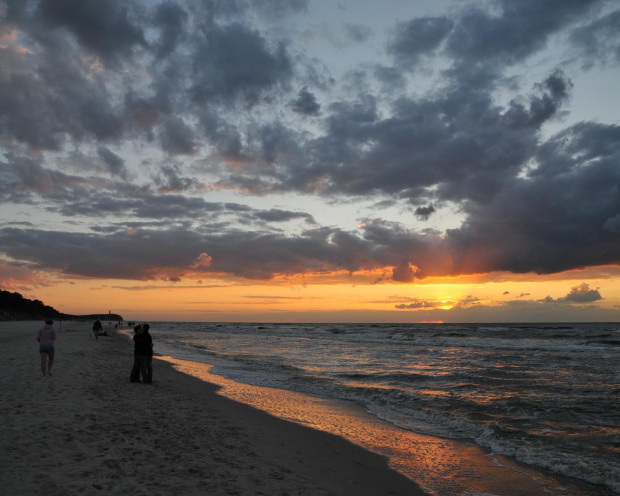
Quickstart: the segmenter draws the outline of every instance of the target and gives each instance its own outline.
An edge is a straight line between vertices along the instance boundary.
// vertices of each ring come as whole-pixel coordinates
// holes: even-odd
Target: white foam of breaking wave
[[[494,453],[512,457],[525,464],[541,467],[562,475],[578,478],[593,483],[609,487],[612,491],[620,493],[620,465],[617,459],[590,454],[584,454],[582,450],[577,449],[571,453],[547,446],[539,445],[521,439],[516,442],[509,439],[498,438],[492,430],[487,428],[482,435],[475,438],[476,443],[481,446],[490,448]]]
[[[524,463],[549,469],[558,473],[605,485],[620,494],[620,474],[608,456],[594,456],[578,449],[574,452],[554,443],[554,436],[565,436],[540,426],[544,439],[537,440],[494,429],[485,418],[503,415],[500,421],[521,418],[537,419],[547,416],[548,400],[552,403],[554,419],[571,422],[571,416],[563,417],[561,405],[567,405],[556,386],[545,380],[545,376],[571,377],[574,395],[583,391],[613,388],[616,353],[604,345],[588,341],[593,336],[600,336],[603,331],[614,340],[618,329],[593,326],[552,328],[529,327],[514,329],[507,326],[437,326],[425,328],[421,326],[306,325],[302,326],[215,325],[195,324],[184,328],[181,333],[152,329],[161,346],[155,351],[170,350],[171,356],[214,364],[213,372],[240,382],[300,391],[305,393],[352,400],[365,405],[376,416],[408,430],[446,438],[469,438],[499,454],[513,457]],[[514,394],[504,405],[496,402],[492,411],[484,404],[467,404],[463,391],[475,402],[476,387],[481,392],[498,392],[509,380]],[[589,401],[588,408],[572,412],[581,422],[593,415],[593,424],[609,425],[609,405],[603,413],[601,403]],[[443,392],[446,396],[419,395],[415,392],[424,387]],[[534,393],[524,388],[542,388],[526,399],[521,399],[520,393]],[[453,388],[455,381],[463,381],[463,389]],[[607,394],[604,404],[613,405]],[[441,368],[445,360],[447,364],[444,376]],[[602,362],[607,365],[607,373],[601,369]]]

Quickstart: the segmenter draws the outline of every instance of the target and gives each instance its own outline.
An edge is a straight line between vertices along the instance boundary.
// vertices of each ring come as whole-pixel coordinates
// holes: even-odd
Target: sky
[[[68,314],[115,312],[130,320],[299,322],[529,322],[620,321],[620,3],[616,0],[383,0],[142,0],[0,0],[0,288],[35,298]]]

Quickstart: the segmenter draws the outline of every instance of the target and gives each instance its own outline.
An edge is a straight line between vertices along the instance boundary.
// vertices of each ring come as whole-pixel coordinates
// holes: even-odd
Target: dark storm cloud
[[[255,172],[266,176],[277,177],[281,169],[277,166],[282,163],[286,163],[295,169],[304,163],[299,143],[299,136],[296,131],[276,121],[258,125],[250,129],[248,135],[248,142],[246,149],[251,157],[249,166],[242,173],[251,174]],[[279,185],[271,180],[271,185],[283,189],[295,189],[285,185]],[[256,187],[248,184],[248,189],[253,191]],[[259,189],[263,186],[259,183],[255,183]],[[254,170],[250,164],[256,164]]]
[[[286,237],[282,235],[234,231],[204,235],[184,230],[153,231],[141,230],[136,232],[105,235],[5,228],[0,230],[0,248],[6,254],[34,264],[37,268],[57,270],[67,274],[95,277],[147,280],[161,278],[180,277],[193,271],[224,273],[252,279],[270,279],[276,274],[286,274],[290,275],[312,271],[339,270],[343,264],[354,270],[359,269],[364,257],[352,259],[346,250],[351,248],[349,241],[353,241],[346,233],[316,232],[298,237]],[[207,267],[197,264],[201,257],[210,257],[211,262]],[[50,244],[54,246],[54,250],[49,249]]]
[[[160,173],[155,179],[155,181],[158,186],[158,191],[161,193],[180,193],[184,191],[198,190],[202,188],[200,184],[195,178],[186,177],[182,176],[181,168],[177,165],[172,165],[170,166],[163,166],[160,171]]]
[[[121,115],[104,83],[104,78],[95,73],[88,76],[86,63],[80,63],[74,48],[67,40],[55,34],[50,34],[45,44],[40,46],[42,55],[37,61],[36,73],[31,71],[31,58],[22,53],[21,60],[11,67],[0,69],[9,72],[9,77],[0,77],[0,127],[4,136],[37,149],[59,149],[67,138],[79,141],[86,139],[114,140],[121,137],[124,125]]]
[[[405,74],[398,68],[379,65],[375,67],[373,72],[374,76],[386,92],[390,93],[399,94],[404,89],[406,82]]]
[[[576,303],[589,303],[603,299],[598,289],[591,289],[587,283],[583,283],[578,286],[571,288],[571,291],[563,298],[559,301],[571,302]]]
[[[201,109],[198,113],[199,126],[204,134],[222,156],[233,159],[240,159],[242,155],[242,136],[239,130],[235,125],[228,122],[216,113],[208,109]]]
[[[313,116],[319,114],[320,110],[320,105],[316,100],[316,98],[314,94],[308,91],[307,87],[303,87],[298,93],[297,98],[291,102],[290,106],[293,111],[300,114]]]
[[[30,3],[26,9],[20,2],[8,3],[5,21],[12,28],[19,29],[30,52],[3,49],[0,71],[0,128],[5,136],[36,149],[59,150],[66,141],[80,142],[91,140],[115,141],[134,138],[130,131],[140,129],[147,141],[152,142],[154,127],[163,151],[173,154],[193,154],[196,150],[196,131],[186,123],[185,113],[195,113],[200,118],[206,110],[194,103],[229,103],[233,101],[252,105],[286,87],[293,77],[293,62],[282,42],[274,43],[243,23],[216,23],[217,15],[240,12],[241,5],[227,7],[213,2],[186,10],[172,2],[161,3],[149,11],[147,5],[139,2],[51,1]],[[215,113],[219,133],[214,137],[216,146],[221,143],[221,131],[231,126]],[[147,92],[140,80],[142,69],[153,79]],[[127,72],[121,79],[113,79],[122,72],[110,72],[108,65],[116,71],[124,67]],[[195,12],[203,14],[203,8],[212,14],[199,22]],[[302,8],[305,2],[291,2],[290,8],[294,11]],[[182,57],[170,57],[180,46],[184,47]],[[146,32],[150,32],[152,41],[146,42]]]
[[[171,225],[136,229],[148,238],[119,233],[118,225],[94,225],[95,234],[48,233],[59,247],[52,255],[44,231],[4,229],[0,240],[2,252],[44,267],[84,276],[140,278],[181,277],[203,252],[214,259],[204,270],[266,280],[276,274],[392,268],[388,278],[405,283],[431,275],[465,274],[497,270],[546,273],[594,265],[620,263],[619,127],[584,121],[543,140],[541,130],[567,110],[574,87],[568,74],[552,67],[533,87],[523,89],[509,71],[545,47],[553,35],[570,30],[575,58],[617,63],[620,44],[617,10],[596,19],[598,0],[492,1],[488,10],[468,6],[448,16],[404,20],[396,25],[385,48],[392,61],[355,67],[342,80],[332,79],[323,66],[307,58],[278,30],[278,35],[251,22],[255,13],[265,21],[305,12],[307,0],[214,1],[160,3],[82,0],[10,1],[3,22],[20,32],[15,42],[0,50],[0,199],[33,205],[44,198],[47,211],[75,218],[169,221]],[[357,233],[319,227],[309,213],[210,202],[198,196],[213,187],[264,195],[272,192],[313,194],[344,201],[354,196],[411,208],[418,220],[429,220],[434,212],[449,203],[465,216],[464,224],[443,234],[433,231],[417,232],[407,226],[378,219],[367,220]],[[428,91],[410,91],[409,81],[420,63],[432,62],[440,56],[441,84]],[[314,228],[298,236],[274,232],[273,225],[291,220],[306,221]],[[137,159],[131,147],[169,161],[155,172],[139,170],[148,162]],[[67,173],[64,152],[78,149],[86,158]],[[363,41],[371,33],[351,25],[347,33]],[[136,176],[152,178],[148,184],[131,184]],[[322,106],[308,87],[320,91]],[[245,221],[243,232],[231,227]],[[195,221],[196,233],[184,222]]]
[[[196,153],[198,144],[197,146],[192,128],[181,119],[170,115],[163,123],[160,129],[159,136],[162,150],[173,155],[192,155]]]
[[[24,199],[31,197],[28,193],[33,192],[40,194],[46,194],[56,187],[50,173],[43,168],[38,161],[30,157],[12,154],[8,154],[6,162],[0,159],[0,193],[4,196],[13,196],[13,201],[17,201],[17,195]]]
[[[161,195],[146,194],[132,198],[122,198],[110,195],[103,195],[99,192],[95,192],[81,200],[67,201],[60,211],[64,216],[88,216],[92,218],[114,215],[120,215],[152,219],[181,219],[194,218],[198,220],[205,218],[210,220],[213,214],[223,212],[225,206],[221,203],[208,202],[200,198],[192,198],[175,194]]]
[[[416,310],[421,309],[436,308],[440,306],[445,303],[436,301],[422,300],[414,300],[412,303],[395,305],[395,308],[400,309]]]
[[[363,243],[355,243],[359,248],[358,252],[363,252],[373,263],[365,263],[365,268],[370,268],[392,266],[393,270],[390,278],[398,282],[412,282],[417,278],[422,278],[437,272],[449,273],[451,267],[446,265],[450,259],[449,254],[445,250],[441,237],[437,235],[414,232],[399,224],[375,219],[366,221],[361,227]]]
[[[120,157],[107,148],[103,147],[99,147],[97,151],[98,155],[100,156],[107,166],[111,174],[120,176],[124,178],[126,174],[125,161]]]
[[[152,233],[150,238],[120,234],[105,236],[49,231],[32,231],[4,229],[0,235],[0,242],[7,253],[21,253],[20,259],[35,261],[37,267],[58,270],[65,273],[93,277],[140,279],[156,278],[168,274],[178,268],[178,264],[185,262],[189,266],[203,250],[193,253],[191,245],[196,249],[195,236],[190,233],[185,234],[176,232],[174,236],[162,236]],[[57,250],[44,250],[45,245],[55,245]],[[10,237],[10,247],[3,242]],[[159,267],[165,268],[160,275]]]
[[[455,269],[460,273],[505,270],[520,272],[552,273],[579,267],[620,263],[620,234],[607,228],[620,210],[620,200],[618,163],[620,163],[620,127],[586,123],[582,123],[561,132],[542,146],[536,156],[538,165],[527,178],[511,181],[488,205],[464,204],[468,219],[461,228],[448,232],[448,241],[455,256]]]
[[[421,321],[464,322],[504,322],[508,323],[521,321],[526,314],[531,322],[552,322],[557,321],[558,317],[556,305],[550,305],[542,301],[536,302],[528,300],[516,300],[504,303],[489,305],[484,304],[465,306],[458,305],[450,309],[432,308],[424,308],[414,309],[415,317]],[[578,321],[614,321],[617,317],[617,309],[605,309],[597,306],[563,305],[561,309],[563,320],[567,322]]]
[[[124,57],[130,54],[131,50],[137,46],[146,46],[145,36],[142,28],[131,17],[129,8],[136,7],[136,3],[111,0],[103,2],[96,0],[43,0],[38,6],[35,17],[37,23],[49,24],[56,28],[63,28],[72,33],[83,47],[99,56],[105,61],[114,65],[118,64],[118,57]]]
[[[399,23],[387,48],[389,54],[395,58],[397,64],[401,65],[406,68],[414,68],[421,56],[429,54],[438,47],[452,29],[454,24],[453,21],[445,17],[428,17],[426,18],[419,18]]]
[[[544,81],[535,87],[541,93],[530,97],[528,106],[514,100],[510,102],[509,108],[502,117],[506,124],[510,127],[530,127],[537,129],[546,121],[555,115],[563,103],[567,101],[569,97],[569,93],[572,88],[572,82],[566,79],[562,71],[557,70]]]
[[[173,275],[178,277],[196,270],[226,274],[253,279],[270,279],[277,275],[291,275],[315,272],[371,270],[399,263],[404,267],[402,248],[412,252],[413,235],[403,232],[396,234],[381,226],[369,228],[364,238],[336,229],[316,228],[295,236],[278,233],[264,233],[237,230],[227,226],[199,231],[170,227],[166,229],[140,229],[110,232],[103,231],[99,234],[51,232],[41,230],[6,228],[0,230],[0,250],[9,256],[18,258],[43,269],[55,269],[67,274],[94,277],[150,279]],[[128,202],[117,202],[102,200],[97,207],[112,209],[135,208]],[[165,216],[171,213],[175,206],[159,207],[163,212],[151,212],[159,206],[153,203],[143,207],[154,217],[158,215]],[[197,267],[195,259],[205,252],[211,260],[210,266]],[[282,213],[272,215],[270,220],[281,221],[284,217],[309,219],[303,215]],[[422,237],[417,237],[418,250],[431,251]],[[179,199],[173,198],[169,201],[187,213],[187,206]],[[215,204],[208,206],[217,213],[221,213],[222,206]],[[49,251],[50,244],[56,247]],[[263,214],[258,210],[257,217]]]
[[[192,59],[192,83],[191,93],[194,101],[202,103],[215,99],[229,102],[239,100],[247,104],[255,104],[268,92],[283,88],[293,76],[292,61],[285,46],[278,42],[274,47],[270,47],[268,41],[258,32],[237,23],[225,26],[212,25],[203,38],[196,42]]]
[[[591,11],[594,6],[602,4],[597,0],[551,0],[543,2],[532,0],[515,2],[511,0],[502,0],[494,3],[501,10],[497,14],[474,7],[470,8],[458,21],[447,42],[447,50],[463,63],[482,61],[493,61],[494,63],[509,64],[522,60],[537,50],[543,48],[550,35],[566,25],[578,20]]]
[[[289,15],[302,12],[306,10],[308,5],[309,0],[252,0],[247,3],[252,8],[267,18],[273,19],[274,18],[278,19]]]
[[[620,214],[618,214],[606,220],[603,226],[608,231],[616,233],[620,233]]]
[[[157,125],[160,120],[162,111],[167,110],[166,103],[159,102],[142,98],[130,92],[125,96],[125,120],[132,126],[141,131],[149,132]]]
[[[153,23],[160,31],[159,39],[155,45],[156,54],[158,58],[170,55],[176,48],[183,37],[188,17],[188,13],[178,4],[168,1],[157,6],[153,16]]]
[[[575,29],[571,35],[572,48],[578,51],[583,58],[583,66],[590,66],[597,62],[603,62],[620,63],[620,40],[618,36],[618,26],[620,26],[620,8],[610,13],[604,17],[589,24]]]
[[[458,201],[470,198],[484,202],[514,176],[535,150],[540,126],[555,115],[566,99],[570,84],[561,72],[556,72],[536,87],[527,104],[513,102],[507,111],[494,105],[490,95],[473,90],[465,95],[462,88],[453,88],[435,97],[417,100],[403,98],[394,103],[393,113],[387,119],[379,116],[376,99],[368,94],[356,102],[333,104],[325,121],[326,133],[308,144],[305,151],[311,166],[288,169],[288,176],[278,179],[304,185],[310,190],[315,190],[319,180],[328,193],[367,194],[379,191],[420,202],[425,189],[431,188],[440,199]]]
[[[40,54],[36,78],[25,72],[1,89],[2,95],[18,95],[0,102],[0,108],[7,117],[3,127],[17,140],[39,148],[58,149],[67,136],[76,141],[87,139],[119,140],[129,129],[125,117],[144,130],[150,130],[159,122],[162,113],[177,112],[169,119],[187,122],[180,112],[196,113],[204,125],[207,136],[219,148],[240,152],[240,140],[231,133],[232,126],[225,118],[212,111],[207,122],[203,106],[237,101],[253,105],[288,88],[295,74],[293,60],[284,44],[240,22],[248,8],[261,12],[299,13],[306,9],[307,1],[215,2],[178,4],[166,1],[151,8],[138,2],[58,0],[31,2],[26,9],[21,2],[8,2],[7,20],[27,32]],[[445,40],[461,66],[470,66],[470,62],[494,60],[494,53],[528,54],[538,47],[549,35],[588,10],[591,1],[561,3],[499,3],[501,12],[497,15],[480,10],[470,10],[458,19],[443,17],[413,19],[400,24],[388,49],[399,61],[409,61],[433,51]],[[139,62],[150,71],[152,96],[147,99],[128,97],[121,106],[98,77],[84,77],[88,67],[76,65],[82,50],[98,56],[103,62],[118,66],[138,62],[137,50],[143,58]],[[198,133],[188,125],[171,125],[167,119],[158,131],[162,150],[175,154],[193,154]],[[303,90],[292,104],[293,110],[303,115],[317,115],[319,107],[313,94]],[[382,68],[383,80],[392,85],[403,82],[397,71]],[[167,62],[148,65],[148,53]],[[170,57],[181,45],[183,56]],[[132,95],[136,89],[127,86],[126,95]],[[152,34],[150,43],[144,40],[149,29]],[[152,135],[147,132],[144,137],[152,142]],[[191,97],[198,107],[187,100]],[[459,99],[470,95],[461,93]],[[46,119],[37,119],[42,113]]]
[[[579,285],[571,288],[571,291],[564,297],[555,299],[550,296],[545,297],[544,299],[538,300],[538,303],[547,304],[579,304],[590,303],[604,299],[603,298],[598,290],[599,289],[591,289],[587,283],[582,283]]]
[[[403,310],[413,310],[418,311],[426,309],[439,309],[448,307],[449,308],[461,308],[461,309],[474,307],[479,305],[480,300],[469,295],[467,298],[456,301],[447,300],[449,301],[413,299],[411,303],[403,303],[395,305],[395,308]]]
[[[310,224],[316,224],[312,216],[306,213],[298,212],[293,212],[277,209],[271,209],[264,211],[257,211],[254,215],[259,219],[270,222],[285,222],[296,219],[305,219],[306,222]]]
[[[428,205],[428,206],[416,208],[415,213],[416,217],[417,217],[422,220],[428,220],[432,214],[436,211],[435,207],[431,205]]]
[[[60,171],[46,168],[41,163],[40,157],[24,155],[8,152],[6,156],[6,162],[0,159],[0,192],[12,195],[11,200],[17,203],[34,203],[42,197],[48,200],[62,202],[63,198],[74,198],[83,194],[91,187],[111,187],[111,183],[105,180],[74,175],[70,175]]]
[[[85,183],[77,200],[62,190],[55,193],[55,206],[46,207],[48,211],[61,213],[64,217],[88,217],[92,219],[98,218],[102,222],[111,217],[120,217],[138,219],[149,219],[149,222],[126,222],[122,223],[93,225],[92,230],[101,233],[116,233],[121,228],[153,228],[167,229],[171,221],[176,226],[191,226],[203,232],[217,231],[224,234],[236,224],[250,226],[257,230],[270,231],[271,225],[296,220],[303,220],[306,224],[315,225],[316,221],[310,214],[279,209],[262,210],[236,203],[207,202],[203,198],[191,197],[171,193],[177,188],[194,188],[195,184],[192,179],[176,177],[176,170],[170,168],[165,171],[172,175],[171,181],[176,182],[158,188],[159,193],[165,190],[170,194],[154,194],[147,190],[114,190],[115,183],[100,184],[98,189],[92,188],[92,184]],[[24,174],[24,182],[28,181],[31,188],[38,189],[40,194],[49,193],[55,186],[53,177],[41,176],[37,168],[34,177]],[[158,223],[158,219],[167,221]]]

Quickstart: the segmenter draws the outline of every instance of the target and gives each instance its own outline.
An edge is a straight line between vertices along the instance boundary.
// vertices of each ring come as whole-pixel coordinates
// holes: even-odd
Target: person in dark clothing
[[[97,340],[99,336],[102,331],[102,325],[100,321],[98,320],[96,320],[93,325],[93,333],[96,339]]]
[[[136,346],[139,357],[140,372],[142,377],[142,382],[145,384],[152,384],[152,364],[153,350],[152,337],[149,332],[150,325],[146,324],[142,326],[142,331],[136,338]]]
[[[134,342],[134,361],[132,370],[130,376],[130,383],[140,383],[140,364],[139,345],[139,341],[138,337],[142,330],[142,326],[138,325],[134,327],[134,334],[133,338]]]

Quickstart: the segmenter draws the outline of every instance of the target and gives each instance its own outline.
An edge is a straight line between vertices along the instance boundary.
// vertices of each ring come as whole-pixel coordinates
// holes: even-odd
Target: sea
[[[292,421],[326,430],[388,457],[390,464],[433,495],[470,496],[479,495],[514,496],[534,494],[589,495],[620,495],[620,323],[485,324],[305,324],[150,322],[156,354],[167,357],[181,369],[222,386],[221,393]]]

